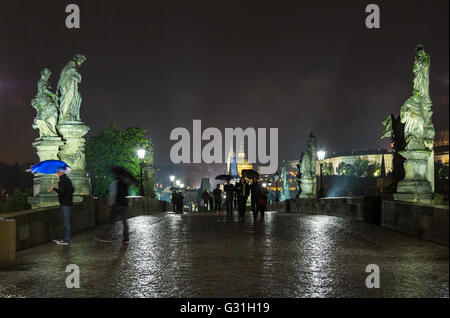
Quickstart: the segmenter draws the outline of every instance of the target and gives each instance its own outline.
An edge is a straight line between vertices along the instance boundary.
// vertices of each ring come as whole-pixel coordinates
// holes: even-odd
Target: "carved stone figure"
[[[287,176],[287,165],[286,161],[284,161],[281,172],[281,178],[283,182],[282,192],[281,193],[281,197],[280,201],[290,200],[290,187]]]
[[[58,111],[58,99],[57,94],[53,92],[49,80],[52,73],[47,67],[41,71],[41,77],[38,82],[38,90],[37,94],[30,104],[36,109],[37,113],[32,127],[35,129],[39,129],[40,134],[40,138],[47,137],[57,137],[58,135],[57,129]]]
[[[301,185],[301,191],[300,198],[312,198],[316,196],[316,163],[317,159],[316,146],[316,140],[315,136],[311,133],[309,137],[307,150],[302,155],[300,161],[300,173],[301,177],[300,181]]]
[[[78,90],[78,85],[82,79],[81,75],[78,71],[78,69],[86,59],[85,55],[76,54],[73,59],[66,64],[61,73],[57,88],[60,94],[59,117],[59,122],[63,123],[67,121],[81,121],[80,114],[80,109],[82,98]]]
[[[421,150],[426,149],[432,151],[435,132],[431,119],[433,113],[431,108],[432,102],[429,93],[430,56],[425,51],[423,46],[419,45],[416,50],[416,56],[413,71],[415,75],[412,95],[407,100],[400,109],[400,116],[401,122],[405,125],[404,130],[404,134],[406,141],[406,150]]]
[[[425,51],[423,46],[419,45],[416,49],[416,55],[413,70],[415,75],[412,94],[403,105],[400,110],[400,121],[392,115],[383,122],[385,129],[382,133],[382,137],[390,137],[394,142],[394,155],[398,154],[405,158],[404,164],[404,178],[397,185],[397,190],[393,197],[397,200],[430,203],[432,202],[434,187],[434,157],[433,144],[435,131],[432,122],[432,103],[429,92],[430,57]]]

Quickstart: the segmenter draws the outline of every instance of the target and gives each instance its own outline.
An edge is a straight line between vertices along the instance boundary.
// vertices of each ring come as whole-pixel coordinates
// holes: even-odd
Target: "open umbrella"
[[[248,178],[251,179],[255,178],[259,178],[259,173],[251,169],[244,169],[246,170],[242,170],[242,177]]]
[[[114,166],[110,167],[110,172],[120,179],[124,182],[129,184],[133,184],[137,185],[139,183],[138,182],[134,176],[127,170],[124,168],[120,166]]]
[[[46,161],[40,162],[32,167],[31,167],[30,171],[33,173],[48,174],[55,174],[59,168],[66,168],[64,169],[70,168],[68,164],[62,161],[56,160],[48,160]]]
[[[233,178],[229,175],[220,175],[215,178],[217,180],[222,180],[227,181],[225,180],[230,180]]]

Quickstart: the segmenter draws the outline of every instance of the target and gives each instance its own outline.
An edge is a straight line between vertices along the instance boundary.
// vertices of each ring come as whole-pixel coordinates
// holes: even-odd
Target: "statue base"
[[[404,150],[399,153],[407,160],[404,162],[405,178],[397,184],[397,193],[393,195],[395,200],[425,203],[432,203],[433,197],[432,185],[428,180],[428,173],[429,159],[433,152],[426,150]]]
[[[74,203],[75,201],[75,196],[83,197],[84,196],[89,196],[91,193],[91,187],[90,180],[87,176],[86,172],[84,171],[73,171],[73,170],[67,175],[71,180],[75,191],[74,194]]]
[[[301,185],[300,183],[301,191],[300,198],[315,198],[316,196],[316,179],[314,178],[302,178],[301,180],[300,178]]]
[[[56,174],[51,175],[35,174],[33,181],[33,197],[29,197],[28,201],[32,206],[33,209],[43,207],[54,206],[59,204],[57,194],[53,192],[48,192],[52,184],[58,185],[58,178]],[[37,153],[40,161],[53,160],[59,160],[58,155],[59,149],[64,143],[60,137],[41,137],[32,145],[37,149]]]

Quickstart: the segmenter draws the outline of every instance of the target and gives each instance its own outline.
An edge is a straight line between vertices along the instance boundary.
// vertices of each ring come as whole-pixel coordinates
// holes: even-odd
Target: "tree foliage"
[[[381,169],[381,165],[377,163],[370,163],[369,161],[358,158],[353,164],[345,163],[346,162],[341,162],[336,169],[336,175],[348,176],[369,177],[376,177],[380,175]]]
[[[32,195],[32,189],[27,189],[24,191],[22,191],[18,188],[16,188],[13,195],[9,197],[0,199],[0,213],[6,213],[25,210],[31,209],[31,205],[28,202],[28,197]]]
[[[145,149],[147,152],[145,160],[148,163],[153,164],[153,146],[151,140],[144,137],[146,130],[141,128],[131,128],[121,131],[116,129],[116,125],[112,124],[111,126],[101,131],[98,135],[90,137],[86,145],[86,164],[87,170],[91,179],[93,196],[98,197],[107,197],[110,183],[113,181],[113,177],[109,171],[109,167],[116,165],[124,167],[139,180],[140,176],[140,162],[137,156],[137,149]]]

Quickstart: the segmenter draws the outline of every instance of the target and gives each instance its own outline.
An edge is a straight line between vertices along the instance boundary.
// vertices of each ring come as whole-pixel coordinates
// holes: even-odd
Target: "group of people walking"
[[[262,219],[264,219],[265,210],[267,205],[268,193],[267,189],[260,184],[257,178],[253,179],[251,184],[247,183],[246,178],[241,178],[239,182],[233,185],[230,180],[227,180],[223,188],[223,192],[225,193],[225,203],[227,214],[231,216],[236,206],[237,206],[239,213],[239,218],[244,219],[248,199],[251,195],[251,209],[255,220],[260,213]],[[222,208],[222,191],[219,184],[211,194],[206,189],[202,195],[202,199],[207,212],[208,208],[209,203],[212,210],[220,212]],[[214,201],[214,208],[212,208],[212,201]]]

